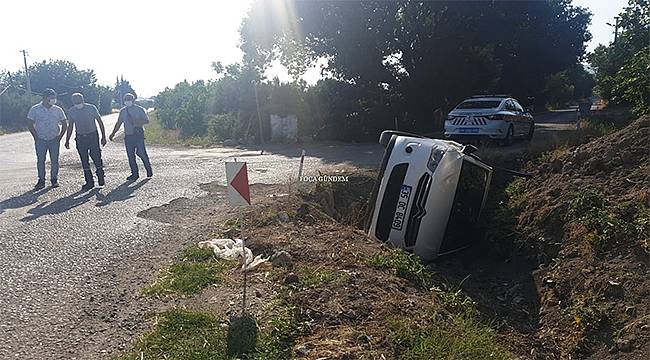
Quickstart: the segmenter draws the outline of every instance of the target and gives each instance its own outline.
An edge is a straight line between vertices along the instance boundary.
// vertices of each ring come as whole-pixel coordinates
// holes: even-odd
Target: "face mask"
[[[131,101],[126,101],[124,102],[125,106],[129,107],[127,106],[132,106],[133,104],[133,102]]]
[[[55,99],[50,99],[49,102],[50,105],[52,106],[56,104],[57,100],[54,98]]]
[[[76,107],[74,108],[81,109],[83,108],[83,104],[75,104],[74,106]]]

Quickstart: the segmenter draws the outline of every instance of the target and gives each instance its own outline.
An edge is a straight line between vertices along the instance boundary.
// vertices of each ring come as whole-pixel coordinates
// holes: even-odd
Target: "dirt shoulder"
[[[554,359],[558,358],[641,359],[649,352],[648,245],[650,165],[648,161],[648,118],[642,118],[621,130],[599,137],[577,139],[550,152],[530,152],[512,159],[499,155],[506,164],[534,173],[534,178],[526,181],[496,176],[485,218],[486,240],[469,249],[425,266],[413,256],[371,240],[359,228],[363,218],[366,196],[375,174],[368,171],[352,171],[349,184],[314,184],[297,187],[253,185],[255,206],[245,212],[246,242],[254,254],[276,258],[282,252],[289,258],[278,264],[268,263],[248,274],[249,313],[257,324],[244,353],[252,359],[461,358],[497,358]],[[233,348],[233,327],[240,322],[242,274],[238,264],[223,265],[208,252],[195,260],[186,251],[202,239],[238,237],[242,222],[224,206],[225,188],[207,183],[208,197],[181,199],[141,213],[143,217],[169,224],[183,240],[174,239],[178,255],[168,268],[162,267],[145,287],[184,280],[169,269],[215,269],[216,279],[192,295],[181,295],[168,289],[159,296],[137,296],[148,305],[149,314],[138,314],[137,329],[149,329],[122,354],[120,359],[135,359],[142,355],[184,360],[190,351],[202,351],[202,358],[228,358]],[[186,336],[173,332],[180,324],[192,335]],[[161,339],[176,339],[161,348]]]

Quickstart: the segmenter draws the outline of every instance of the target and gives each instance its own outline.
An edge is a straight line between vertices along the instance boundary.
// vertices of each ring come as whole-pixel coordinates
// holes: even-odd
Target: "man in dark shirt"
[[[69,123],[65,145],[69,150],[69,141],[73,130],[76,126],[76,145],[82,164],[84,174],[85,182],[81,189],[85,191],[92,189],[95,185],[93,175],[90,168],[89,157],[92,158],[96,171],[99,186],[103,187],[105,183],[99,136],[97,131],[96,122],[99,126],[101,133],[101,145],[105,147],[106,143],[105,129],[103,122],[97,108],[92,104],[85,103],[82,93],[74,93],[72,96],[73,107],[68,110],[68,119]]]

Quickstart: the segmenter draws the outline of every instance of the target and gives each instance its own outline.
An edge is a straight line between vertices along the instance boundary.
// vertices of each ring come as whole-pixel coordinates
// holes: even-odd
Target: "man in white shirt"
[[[46,89],[43,93],[43,98],[41,102],[31,107],[27,116],[28,120],[28,128],[34,139],[37,159],[38,182],[33,189],[38,190],[45,188],[45,163],[46,155],[49,151],[50,160],[51,164],[50,177],[52,187],[58,187],[58,176],[59,164],[58,162],[60,141],[63,137],[67,129],[67,125],[65,113],[62,108],[56,105],[56,101],[57,93],[52,89]]]

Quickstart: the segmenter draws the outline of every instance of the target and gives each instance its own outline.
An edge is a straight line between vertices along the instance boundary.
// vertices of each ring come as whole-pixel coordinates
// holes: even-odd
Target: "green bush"
[[[420,288],[427,289],[433,287],[433,278],[432,274],[424,265],[417,256],[400,249],[393,249],[386,253],[379,253],[372,257],[369,262],[370,264],[378,267],[395,269],[396,275],[407,280]]]
[[[650,213],[647,207],[638,202],[626,202],[616,205],[610,204],[599,191],[588,189],[579,193],[570,205],[569,218],[577,220],[581,224],[585,226],[588,231],[587,239],[598,253],[603,251],[614,244],[626,241],[639,239],[641,247],[647,251],[647,243],[646,239],[648,232],[648,218]]]
[[[186,81],[177,84],[174,88],[168,88],[157,95],[156,100],[157,113],[162,127],[166,129],[180,129],[183,136],[197,136],[205,135],[206,129],[206,118],[207,110],[206,103],[208,91],[208,87],[202,80],[191,84]]]
[[[636,53],[633,57],[626,61],[621,69],[616,74],[614,78],[614,93],[619,94],[623,100],[631,104],[635,115],[639,115],[647,114],[650,110],[650,77],[649,73],[650,67],[650,60],[649,58],[650,46]]]
[[[10,131],[15,131],[26,130],[27,120],[27,114],[31,106],[38,102],[38,97],[29,97],[21,94],[13,93],[4,93],[0,98],[0,127]]]
[[[223,140],[232,138],[236,136],[238,125],[238,118],[236,114],[232,113],[224,113],[226,114],[209,115],[207,118],[207,133],[210,139],[215,140]]]

